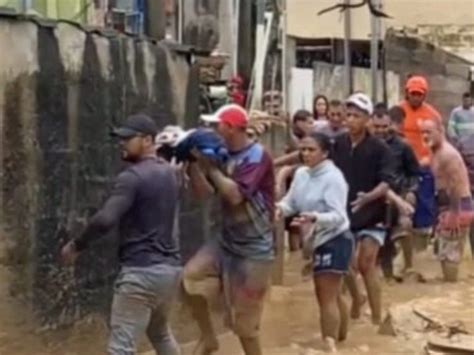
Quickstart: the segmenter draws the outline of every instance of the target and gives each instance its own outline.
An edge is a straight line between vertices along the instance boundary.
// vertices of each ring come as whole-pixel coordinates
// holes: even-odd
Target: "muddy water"
[[[310,355],[323,354],[319,333],[318,311],[311,281],[303,281],[300,275],[301,264],[296,257],[291,257],[286,274],[286,285],[273,288],[267,306],[262,327],[263,341],[265,348],[264,354],[273,355]],[[419,283],[414,280],[408,280],[401,284],[384,284],[383,289],[384,306],[385,310],[402,306],[411,317],[418,318],[411,313],[413,308],[435,316],[444,322],[461,321],[469,332],[474,333],[474,262],[465,259],[460,282],[453,285],[441,282],[438,262],[428,252],[419,258],[417,265],[427,279],[427,283]],[[371,325],[367,306],[361,320],[352,322],[348,340],[339,346],[339,354],[346,355],[371,354],[383,355],[398,354],[422,354],[428,334],[422,331],[412,331],[408,324],[406,325],[407,333],[396,337],[378,335],[378,327]],[[238,342],[232,334],[228,333],[221,337],[221,349],[218,355],[242,355]],[[191,346],[184,354],[192,355]]]
[[[267,355],[311,355],[322,354],[319,336],[318,311],[311,281],[302,279],[300,275],[301,263],[298,256],[290,256],[285,277],[285,286],[274,286],[267,303],[262,326],[262,341]],[[40,332],[27,322],[28,317],[27,310],[22,309],[17,302],[9,296],[4,286],[8,277],[8,270],[0,269],[0,338],[0,355],[55,355],[104,354],[106,338],[106,328],[103,321],[91,319],[72,329],[59,331],[52,335],[45,332]],[[408,309],[415,308],[434,315],[445,322],[462,321],[469,332],[474,333],[474,265],[472,261],[465,260],[461,280],[456,284],[445,284],[439,280],[439,265],[429,253],[418,259],[418,265],[427,279],[427,283],[419,283],[411,279],[401,284],[384,284],[384,309],[400,305]],[[421,354],[427,334],[420,332],[409,332],[398,337],[383,336],[376,333],[378,329],[370,324],[367,309],[361,320],[352,323],[348,340],[339,347],[339,353],[345,355],[372,354]],[[221,349],[216,355],[242,355],[238,342],[232,334],[225,333],[220,337]],[[191,355],[193,344],[184,345],[184,355]],[[151,354],[143,350],[143,354]]]

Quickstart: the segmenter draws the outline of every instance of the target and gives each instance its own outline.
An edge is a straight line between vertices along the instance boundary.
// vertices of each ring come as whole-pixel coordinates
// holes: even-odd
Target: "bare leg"
[[[210,314],[208,304],[205,298],[201,296],[185,295],[186,302],[190,306],[193,318],[195,319],[197,323],[201,333],[201,342],[199,346],[199,349],[196,353],[200,355],[209,355],[218,350],[219,346],[217,338],[212,322],[210,318]]]
[[[395,246],[393,241],[387,239],[383,247],[381,247],[380,252],[380,259],[382,270],[386,279],[389,280],[394,278],[393,267],[393,261],[395,253]]]
[[[347,339],[348,330],[349,324],[349,312],[347,304],[344,298],[341,293],[340,293],[338,297],[338,304],[340,315],[340,324],[338,337],[337,341],[343,341]]]
[[[335,341],[340,337],[341,315],[338,300],[341,291],[342,281],[342,276],[334,273],[322,273],[314,276],[315,290],[320,310],[320,320],[322,335],[324,340],[329,347],[334,347]]]
[[[301,249],[302,243],[302,239],[300,233],[300,231],[296,228],[290,227],[288,231],[289,245],[289,250],[292,252],[298,251]]]
[[[413,268],[413,236],[409,234],[401,238],[400,243],[401,248],[403,253],[404,261],[404,270],[407,270]]]
[[[352,300],[351,307],[350,315],[352,319],[359,319],[361,315],[361,308],[365,301],[365,299],[361,292],[361,291],[357,282],[357,272],[351,268],[344,280]]]
[[[362,240],[358,259],[359,269],[362,275],[367,291],[369,303],[372,314],[372,322],[375,324],[380,324],[382,315],[381,292],[381,285],[376,263],[379,247],[378,243],[368,236]]]
[[[240,342],[244,351],[245,355],[262,355],[262,351],[260,343],[260,339],[257,337],[250,338],[246,337],[239,337]]]
[[[344,280],[344,283],[348,290],[352,300],[351,310],[350,314],[352,319],[359,319],[361,314],[361,308],[365,300],[363,296],[357,283],[357,258],[359,247],[359,245],[356,245],[356,249],[352,257],[351,265],[348,273]]]
[[[447,261],[442,261],[441,263],[444,280],[447,282],[457,282],[458,280],[459,269],[459,265],[460,264]]]
[[[195,319],[201,332],[201,339],[197,349],[195,349],[194,354],[207,355],[211,354],[218,349],[218,341],[212,323],[210,316],[208,300],[212,300],[215,296],[219,294],[220,287],[219,270],[215,269],[218,258],[216,254],[217,252],[211,245],[202,247],[191,260],[189,260],[184,269],[183,276],[183,294],[184,300],[190,307],[193,318]]]

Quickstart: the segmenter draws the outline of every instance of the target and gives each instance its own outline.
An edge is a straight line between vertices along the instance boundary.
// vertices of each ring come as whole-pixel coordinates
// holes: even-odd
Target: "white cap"
[[[366,112],[370,115],[372,115],[373,114],[374,108],[372,101],[366,94],[360,93],[356,93],[352,95],[346,100],[346,104],[354,105],[356,107]]]
[[[163,131],[157,134],[155,138],[155,146],[158,148],[164,145],[177,146],[188,134],[192,132],[192,130],[188,131],[183,130],[180,126],[166,126]]]

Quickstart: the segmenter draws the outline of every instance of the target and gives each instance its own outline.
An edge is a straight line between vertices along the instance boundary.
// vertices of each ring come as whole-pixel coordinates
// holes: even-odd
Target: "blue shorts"
[[[362,229],[357,231],[353,231],[356,241],[359,242],[366,238],[370,238],[377,242],[379,246],[383,246],[385,242],[385,240],[387,233],[385,228],[379,227],[372,227],[374,228],[370,228]]]
[[[435,187],[435,183],[433,174],[429,168],[421,168],[419,172],[419,186],[416,195],[417,202],[414,216],[413,217],[413,227],[416,229],[420,229],[432,227],[435,223],[436,219],[436,206]]]
[[[345,274],[348,272],[351,259],[354,248],[354,240],[352,234],[348,231],[347,231],[332,239],[315,249],[313,255],[313,275],[326,272]]]

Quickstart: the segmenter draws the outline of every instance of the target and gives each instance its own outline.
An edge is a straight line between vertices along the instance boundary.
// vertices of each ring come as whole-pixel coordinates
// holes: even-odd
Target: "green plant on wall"
[[[0,0],[0,7],[5,7],[12,8],[19,12],[24,12],[54,19],[64,19],[86,24],[88,19],[88,15],[90,11],[94,11],[94,0]]]

